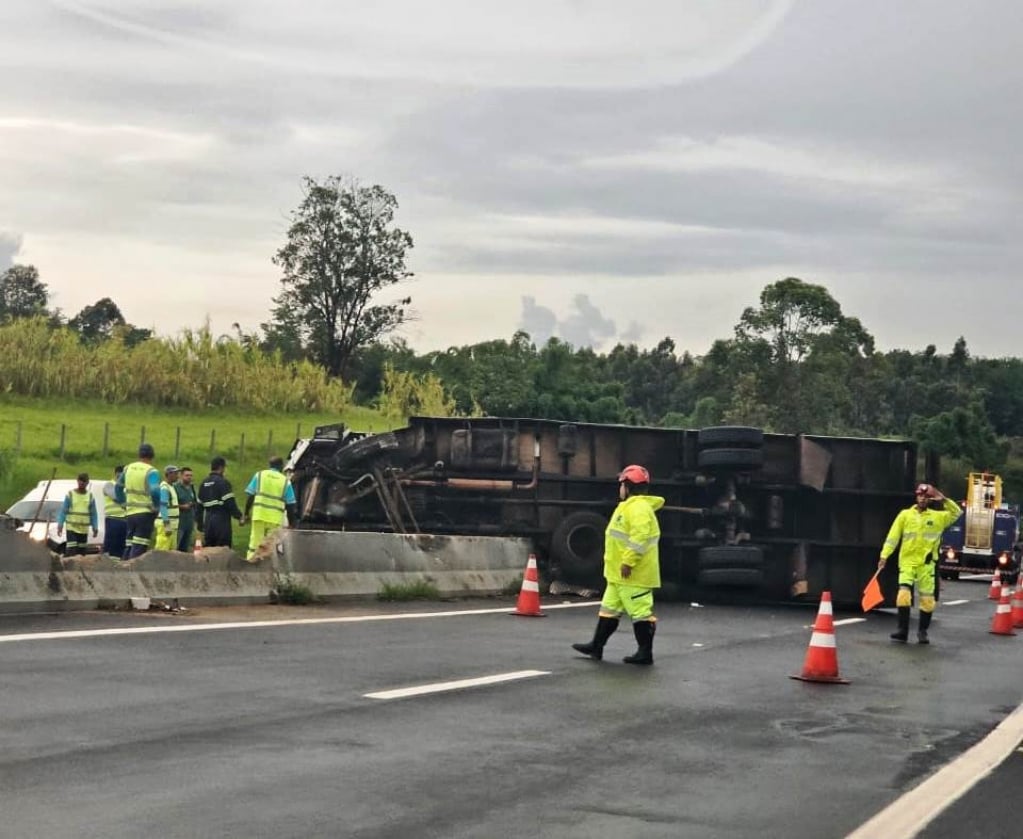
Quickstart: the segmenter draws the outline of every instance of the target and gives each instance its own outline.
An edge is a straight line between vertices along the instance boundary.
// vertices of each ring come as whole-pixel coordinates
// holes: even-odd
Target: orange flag
[[[878,580],[878,570],[868,583],[863,594],[861,604],[863,612],[867,612],[879,605],[884,601],[884,596],[881,590]]]

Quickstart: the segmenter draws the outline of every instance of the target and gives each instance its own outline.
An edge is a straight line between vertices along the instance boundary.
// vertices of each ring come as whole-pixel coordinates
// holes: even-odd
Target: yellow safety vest
[[[126,514],[126,505],[118,502],[104,492],[104,516],[108,518],[124,518]]]
[[[256,491],[253,502],[252,517],[253,521],[260,521],[278,525],[283,524],[286,507],[284,499],[288,481],[287,476],[277,470],[267,469],[256,474]]]
[[[142,461],[130,463],[125,469],[125,475],[124,486],[126,498],[126,515],[130,516],[145,513],[154,513],[154,508],[151,494],[148,487],[147,477],[150,472],[156,471],[154,467]]]
[[[180,515],[177,492],[173,486],[166,481],[162,481],[160,485],[161,489],[167,489],[169,498],[168,505],[168,518],[171,528],[177,528]]]
[[[70,499],[69,511],[66,516],[65,523],[68,530],[78,533],[87,533],[91,525],[90,508],[91,493],[87,490],[83,494],[71,489],[66,496]]]
[[[665,498],[649,495],[631,495],[617,506],[605,532],[604,576],[609,583],[625,584],[641,588],[660,588],[659,548],[660,528],[656,513],[665,503]],[[631,565],[632,571],[629,578],[622,578],[620,569],[622,564]]]

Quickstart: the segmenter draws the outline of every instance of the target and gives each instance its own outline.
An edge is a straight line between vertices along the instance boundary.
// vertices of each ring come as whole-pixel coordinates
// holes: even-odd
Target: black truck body
[[[742,426],[720,426],[698,430],[574,423],[535,419],[411,417],[407,427],[379,434],[354,433],[340,424],[318,428],[312,438],[297,441],[288,463],[299,504],[300,528],[398,532],[525,536],[533,539],[543,580],[568,586],[601,587],[604,528],[617,500],[617,475],[626,464],[643,464],[652,474],[651,492],[666,499],[660,516],[663,595],[718,601],[814,601],[827,589],[836,603],[855,604],[876,568],[881,543],[895,514],[910,503],[918,475],[917,448],[913,442],[824,436],[773,434]],[[885,592],[894,593],[894,562],[881,579]]]

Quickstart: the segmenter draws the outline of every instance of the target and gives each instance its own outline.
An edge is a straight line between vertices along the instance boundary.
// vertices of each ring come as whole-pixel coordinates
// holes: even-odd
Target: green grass
[[[404,602],[414,600],[440,600],[440,594],[435,584],[426,580],[419,580],[414,582],[402,584],[391,584],[385,583],[377,596],[378,600],[388,602]]]
[[[297,436],[308,436],[316,426],[343,422],[356,431],[385,431],[395,426],[373,409],[353,407],[339,416],[328,414],[260,414],[212,410],[202,412],[162,409],[136,405],[114,406],[100,402],[73,402],[2,395],[0,399],[0,511],[4,510],[42,479],[75,477],[79,471],[86,471],[94,481],[111,478],[114,466],[136,460],[138,445],[144,437],[156,450],[154,465],[161,469],[169,463],[192,466],[197,484],[207,475],[211,456],[220,455],[227,459],[226,475],[232,483],[240,506],[244,507],[244,489],[254,472],[265,467],[269,454],[287,456]],[[234,548],[244,554],[248,544],[249,528],[234,526]]]

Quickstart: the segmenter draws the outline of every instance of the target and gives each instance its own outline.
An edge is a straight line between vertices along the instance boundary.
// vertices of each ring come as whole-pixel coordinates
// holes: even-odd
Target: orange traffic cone
[[[1001,593],[1000,569],[996,568],[993,575],[990,589],[989,590],[988,599],[997,601],[1000,599]]]
[[[849,684],[849,681],[840,677],[838,671],[837,650],[834,632],[833,614],[830,591],[824,591],[822,595],[818,613],[801,674],[789,676],[791,678],[811,682]]]
[[[991,634],[1006,635],[1017,635],[1013,627],[1012,610],[1011,610],[1009,594],[1009,588],[1007,585],[1002,587],[999,601],[990,631]]]
[[[536,554],[530,554],[528,560],[515,611],[511,614],[522,616],[540,617],[547,616],[540,610],[539,587]]]
[[[1011,613],[1012,619],[1012,626],[1015,628],[1023,628],[1023,576],[1022,574],[1019,583],[1013,596]]]

